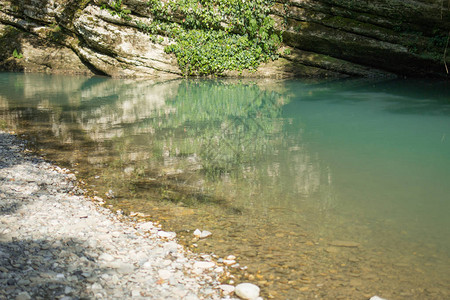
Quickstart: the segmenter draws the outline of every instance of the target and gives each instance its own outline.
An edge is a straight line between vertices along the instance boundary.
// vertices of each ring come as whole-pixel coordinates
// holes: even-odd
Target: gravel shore
[[[137,223],[120,220],[115,214],[88,199],[75,184],[76,177],[68,171],[52,165],[41,159],[23,154],[24,143],[12,135],[0,131],[0,299],[162,299],[232,299],[222,293],[229,291],[230,286],[220,286],[219,277],[223,275],[224,269],[213,262],[209,255],[198,256],[188,252],[175,241],[175,233],[165,232],[150,222]]]

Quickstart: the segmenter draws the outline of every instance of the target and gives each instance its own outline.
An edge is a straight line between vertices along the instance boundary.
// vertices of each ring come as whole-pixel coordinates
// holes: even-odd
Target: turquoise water
[[[448,299],[450,293],[450,83],[430,80],[253,81],[217,80],[178,80],[165,82],[0,73],[0,125],[27,135],[46,157],[77,170],[91,188],[102,195],[111,189],[116,196],[107,203],[134,216],[137,212],[160,221],[177,232],[182,242],[191,248],[224,256],[234,254],[248,269],[235,271],[236,281],[252,280],[261,286],[265,297],[279,299],[316,298],[327,299],[363,299],[375,294],[392,299]],[[207,240],[194,241],[190,232],[197,228],[213,231],[213,236]]]

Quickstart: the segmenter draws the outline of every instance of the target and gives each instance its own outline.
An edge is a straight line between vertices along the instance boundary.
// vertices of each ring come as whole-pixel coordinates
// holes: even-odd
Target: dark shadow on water
[[[363,78],[364,79],[348,79],[325,81],[301,86],[293,84],[292,92],[297,95],[301,95],[301,101],[330,101],[334,103],[357,103],[367,101],[381,101],[387,104],[384,109],[389,112],[397,114],[432,115],[441,115],[446,116],[450,115],[450,81],[446,80],[428,79],[400,79],[390,80],[380,79],[376,80]]]

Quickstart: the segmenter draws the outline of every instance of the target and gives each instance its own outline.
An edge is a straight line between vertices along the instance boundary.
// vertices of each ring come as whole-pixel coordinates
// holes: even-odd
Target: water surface
[[[164,82],[0,73],[0,125],[27,135],[47,158],[72,168],[115,209],[137,217],[158,220],[177,232],[181,241],[196,251],[213,252],[221,258],[234,253],[240,265],[232,268],[235,281],[251,281],[261,285],[264,297],[279,299],[365,299],[375,294],[391,299],[448,299],[450,295],[450,134],[450,86],[448,82],[416,80],[371,81],[365,80],[323,81],[286,81],[180,80]],[[204,240],[193,239],[192,231],[197,228],[212,231],[214,235]]]

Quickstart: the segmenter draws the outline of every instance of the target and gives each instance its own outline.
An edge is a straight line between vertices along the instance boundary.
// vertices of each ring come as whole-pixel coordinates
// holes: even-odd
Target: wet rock
[[[329,253],[338,253],[339,251],[340,250],[336,247],[326,247],[324,250]]]
[[[196,229],[193,234],[195,237],[200,238],[205,238],[210,236],[213,234],[209,231],[202,231],[198,229]]]
[[[237,262],[235,260],[231,260],[225,259],[227,260],[223,260],[223,264],[224,264],[229,266],[234,264]]]

